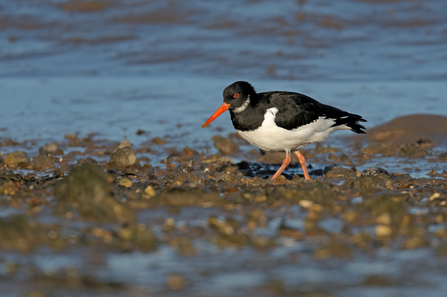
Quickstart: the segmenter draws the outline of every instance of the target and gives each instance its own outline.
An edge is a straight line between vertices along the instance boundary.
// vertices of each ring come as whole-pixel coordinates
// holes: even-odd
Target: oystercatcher
[[[257,93],[250,83],[243,81],[238,81],[225,88],[223,93],[224,101],[220,108],[203,124],[202,129],[214,120],[225,111],[229,110],[232,122],[239,135],[251,144],[265,151],[286,151],[286,156],[279,170],[270,179],[275,180],[291,162],[291,151],[296,154],[300,163],[306,180],[310,179],[307,169],[305,158],[297,149],[309,144],[326,140],[330,134],[338,130],[351,130],[356,133],[365,134],[364,127],[357,122],[367,122],[359,115],[350,113],[328,105],[323,104],[305,95],[299,93],[280,91]]]

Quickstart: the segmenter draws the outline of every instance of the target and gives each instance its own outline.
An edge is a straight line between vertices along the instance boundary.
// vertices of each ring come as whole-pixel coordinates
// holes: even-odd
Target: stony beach
[[[51,291],[90,295],[111,293],[124,296],[141,296],[152,293],[176,296],[212,294],[226,296],[227,292],[214,292],[200,283],[222,273],[220,265],[211,264],[228,250],[236,254],[250,252],[247,264],[235,262],[229,270],[266,271],[262,281],[233,294],[237,296],[274,296],[280,293],[289,296],[330,296],[335,284],[301,282],[297,285],[283,280],[272,272],[287,265],[300,265],[302,258],[320,265],[334,261],[355,261],[362,258],[373,260],[380,250],[405,251],[425,250],[442,262],[447,254],[446,206],[447,196],[447,171],[430,170],[427,177],[414,178],[411,173],[421,171],[416,164],[424,163],[445,166],[447,162],[447,150],[436,152],[437,147],[446,148],[447,117],[435,117],[439,124],[430,129],[422,127],[430,116],[410,115],[370,129],[368,135],[345,138],[346,147],[336,148],[323,144],[302,151],[308,160],[312,181],[304,181],[297,163],[276,181],[266,179],[281,164],[284,153],[267,153],[252,149],[246,152],[250,160],[236,163],[231,158],[246,145],[235,133],[228,137],[216,136],[211,140],[220,153],[209,155],[187,147],[179,148],[169,147],[166,139],[154,138],[141,147],[133,147],[127,139],[120,143],[69,134],[62,140],[37,147],[31,142],[16,143],[13,139],[1,139],[0,146],[14,151],[1,157],[0,182],[1,212],[0,245],[5,255],[16,255],[20,261],[3,261],[3,278],[30,288],[29,296],[46,296],[48,286],[57,288]],[[150,286],[119,280],[103,279],[98,271],[107,264],[106,257],[136,253],[158,254],[165,249],[173,250],[177,257],[189,259],[191,266],[167,271],[161,270],[156,283]],[[381,287],[398,286],[421,279],[403,278],[396,274],[391,278],[375,273],[365,273],[352,284],[343,284],[342,289],[353,285]],[[60,269],[32,264],[31,257],[49,254],[56,256],[78,254],[89,264],[81,266],[77,262]],[[392,159],[401,164],[400,172],[374,166],[361,171],[355,169],[366,162],[373,163],[383,159]],[[165,156],[159,165],[151,162],[151,154]],[[280,259],[271,256],[280,250],[284,253]],[[24,147],[32,151],[32,158],[20,149]],[[159,270],[155,262],[144,268]],[[212,246],[212,252],[205,246]]]

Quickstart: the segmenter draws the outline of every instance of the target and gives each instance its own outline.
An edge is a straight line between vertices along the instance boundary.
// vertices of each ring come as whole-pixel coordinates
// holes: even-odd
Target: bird
[[[225,88],[223,92],[223,103],[220,107],[202,126],[203,129],[228,109],[234,127],[239,135],[249,143],[265,151],[285,151],[286,155],[279,169],[270,179],[275,181],[291,162],[291,152],[295,153],[301,165],[305,179],[310,181],[305,158],[298,150],[311,143],[322,142],[326,140],[330,134],[338,130],[350,130],[359,134],[365,134],[366,128],[358,122],[367,122],[362,116],[350,113],[329,105],[324,104],[308,96],[299,93],[284,91],[274,91],[257,93],[252,85],[245,81],[236,81]]]

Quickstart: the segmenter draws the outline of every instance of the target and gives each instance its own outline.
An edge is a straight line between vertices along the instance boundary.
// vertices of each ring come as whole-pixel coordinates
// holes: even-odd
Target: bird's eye
[[[240,95],[236,93],[236,94],[233,95],[233,98],[236,98]]]

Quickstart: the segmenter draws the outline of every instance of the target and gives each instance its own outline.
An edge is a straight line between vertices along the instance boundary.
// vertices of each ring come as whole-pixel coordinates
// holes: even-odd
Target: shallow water
[[[185,145],[202,149],[209,146],[211,137],[218,133],[223,135],[234,132],[228,113],[220,117],[207,128],[202,129],[201,125],[221,105],[223,88],[233,81],[215,78],[133,77],[71,77],[61,78],[47,77],[45,78],[1,78],[2,98],[8,103],[3,115],[1,130],[3,137],[10,137],[19,142],[31,139],[41,139],[47,141],[60,140],[65,134],[74,133],[84,138],[90,133],[94,133],[95,137],[118,141],[128,138],[132,143],[139,144],[153,137],[166,137],[172,145]],[[368,120],[367,127],[373,127],[400,116],[417,113],[438,114],[443,115],[447,109],[447,100],[442,99],[447,90],[447,85],[443,82],[412,81],[400,82],[332,82],[255,80],[251,82],[259,92],[271,90],[291,90],[307,94],[326,104],[333,105],[353,113],[358,113]],[[150,133],[140,136],[136,135],[138,128]],[[343,134],[348,136],[352,133],[338,132],[333,136]]]
[[[286,90],[304,93],[320,101],[363,116],[369,129],[400,116],[418,113],[447,115],[447,16],[447,2],[442,0],[420,1],[327,1],[192,1],[187,2],[175,1],[86,1],[87,6],[78,6],[75,1],[6,1],[0,1],[0,140],[10,138],[23,144],[0,148],[3,155],[19,149],[33,156],[38,154],[36,148],[52,141],[62,142],[65,134],[75,133],[81,138],[91,134],[105,142],[119,142],[128,137],[135,149],[159,136],[168,142],[148,154],[152,166],[165,166],[159,162],[168,156],[168,147],[189,147],[208,154],[217,153],[210,138],[234,132],[228,113],[224,114],[204,130],[200,127],[221,104],[223,89],[235,80],[248,80],[259,91]],[[98,248],[73,246],[63,249],[40,247],[29,253],[0,250],[0,296],[34,296],[28,292],[44,292],[45,296],[147,296],[151,294],[167,296],[272,296],[281,294],[313,296],[445,296],[446,257],[438,257],[434,247],[441,245],[443,238],[434,240],[425,248],[402,250],[392,245],[369,251],[357,251],[349,258],[314,259],[313,252],[326,238],[311,236],[306,238],[276,237],[276,247],[261,251],[250,246],[220,248],[205,238],[191,240],[196,254],[186,256],[165,241],[153,252],[102,250]],[[138,210],[139,222],[150,226],[159,237],[166,236],[162,230],[166,219],[174,218],[176,227],[207,227],[210,215],[223,220],[228,216],[243,223],[243,215],[220,208],[184,207],[177,213],[167,206]],[[72,222],[52,213],[51,207],[42,206],[40,212],[1,205],[0,219],[25,213],[32,222],[62,226],[61,236],[76,242],[82,241],[82,230],[96,225],[87,221]],[[393,172],[409,173],[416,178],[428,177],[431,170],[446,171],[446,162],[427,162],[428,157],[408,159],[378,156],[357,167],[358,171],[377,165]],[[258,236],[275,237],[280,224],[304,233],[306,213],[299,205],[288,208],[267,208],[268,224],[252,231]],[[330,234],[339,234],[345,225],[336,214],[320,221],[318,226]],[[351,132],[337,132],[326,143],[348,154],[349,150],[345,137]],[[408,207],[408,213],[416,215],[443,213],[443,208],[432,209],[423,205]],[[173,275],[180,275],[185,282],[178,291],[169,281]],[[243,154],[254,147],[242,144],[242,152],[232,157],[235,162],[247,159]],[[424,231],[431,234],[446,226],[436,224]],[[447,145],[434,147],[433,152],[447,151]],[[360,196],[350,203],[358,205],[364,202]],[[359,230],[374,233],[374,225]],[[64,152],[84,149],[66,146]],[[288,174],[300,172],[300,168],[289,168]],[[329,164],[312,164],[317,170]],[[95,280],[75,283],[88,276]],[[53,194],[48,193],[49,204],[54,202]],[[142,136],[135,133],[140,129],[146,131]],[[404,171],[406,166],[420,170]],[[58,279],[62,274],[68,281]]]

